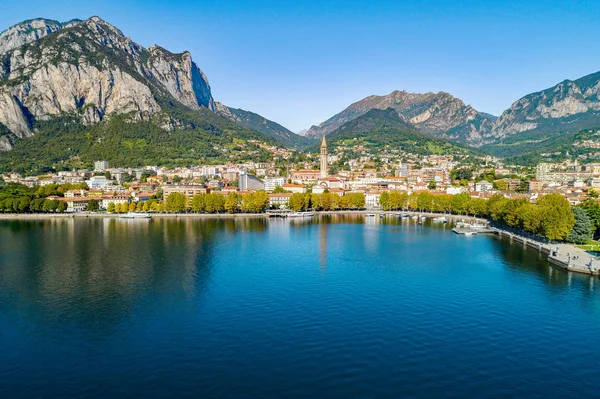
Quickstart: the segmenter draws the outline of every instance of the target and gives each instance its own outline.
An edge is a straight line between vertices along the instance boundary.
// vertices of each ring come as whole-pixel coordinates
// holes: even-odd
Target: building
[[[169,195],[173,193],[180,193],[185,195],[192,199],[194,195],[199,194],[206,194],[211,191],[202,185],[167,185],[162,187],[163,191],[163,198],[167,199]]]
[[[531,180],[529,183],[529,192],[539,192],[543,190],[543,185],[545,184],[541,181],[537,180]]]
[[[286,183],[286,179],[283,177],[277,177],[275,178],[268,178],[264,180],[264,187],[265,191],[272,191],[278,186],[282,186]]]
[[[108,169],[109,169],[109,165],[107,161],[96,161],[94,164],[94,171],[97,171],[102,172]]]
[[[118,196],[110,196],[102,197],[101,201],[100,202],[100,208],[103,209],[108,209],[108,207],[111,202],[115,204],[115,205],[125,203],[129,203],[130,197],[126,195],[122,195]]]
[[[321,145],[320,150],[320,178],[324,178],[328,176],[328,149],[326,140],[325,136],[323,136]]]
[[[281,187],[286,191],[288,191],[292,193],[306,193],[307,191],[307,187],[303,185],[295,184],[283,184]]]
[[[94,176],[87,180],[86,182],[90,190],[106,190],[108,187],[112,185],[112,181],[111,183],[105,176]]]
[[[478,192],[488,192],[493,190],[493,184],[487,181],[483,180],[482,181],[475,183],[475,191]]]
[[[288,206],[289,198],[290,198],[292,194],[290,193],[278,193],[276,194],[269,194],[269,207],[272,208],[278,209],[285,208]]]
[[[240,190],[264,190],[265,188],[264,182],[260,179],[253,175],[251,175],[244,171],[239,173],[238,182],[238,186]]]
[[[365,193],[365,205],[367,209],[379,208],[380,206],[380,201],[379,203],[381,193],[379,192],[369,192]]]

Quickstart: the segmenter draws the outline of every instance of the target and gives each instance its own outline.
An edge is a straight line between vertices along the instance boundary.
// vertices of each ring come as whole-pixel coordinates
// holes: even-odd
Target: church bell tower
[[[328,173],[328,159],[327,161],[328,153],[328,149],[326,140],[324,135],[323,137],[320,149],[320,177],[323,178],[327,177]]]

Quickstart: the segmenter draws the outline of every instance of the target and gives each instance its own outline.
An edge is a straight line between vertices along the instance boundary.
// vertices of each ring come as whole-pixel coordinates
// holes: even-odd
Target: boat
[[[421,216],[420,221],[421,219],[421,223],[422,222],[426,221],[426,216]]]
[[[474,223],[470,225],[470,228],[476,230],[484,230],[489,228],[489,226],[485,224],[479,223]]]
[[[434,222],[438,222],[447,223],[447,219],[443,216],[439,217],[436,217],[431,220]]]
[[[128,213],[120,215],[119,214],[119,218],[128,219],[150,219],[152,216],[150,214],[146,213],[142,213],[128,212]]]
[[[380,218],[386,217],[384,216],[386,215],[382,213],[378,215],[380,216]]]
[[[313,212],[301,212],[301,217],[312,217],[316,214]]]
[[[365,215],[367,216],[365,217],[375,217],[375,214],[369,213]]]
[[[412,220],[418,220],[419,217],[417,215],[413,215],[415,216],[412,216]]]
[[[402,219],[404,219],[408,218],[408,215],[404,213],[402,213],[401,216]]]

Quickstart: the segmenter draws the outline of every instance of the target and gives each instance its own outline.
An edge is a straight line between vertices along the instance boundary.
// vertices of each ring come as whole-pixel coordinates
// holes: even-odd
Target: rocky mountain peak
[[[466,105],[461,99],[457,98],[446,92],[411,93],[404,90],[396,90],[387,95],[381,96],[373,95],[351,105],[343,111],[317,126],[310,127],[307,137],[317,137],[330,133],[346,123],[364,114],[373,109],[385,110],[391,108],[403,118],[424,133],[434,136],[460,141],[474,145],[480,144],[482,137],[490,131],[495,117],[476,111],[471,105]]]
[[[11,39],[5,47],[11,49],[0,55],[0,122],[18,138],[32,136],[35,122],[66,114],[75,116],[86,124],[98,122],[112,114],[128,114],[135,120],[147,120],[161,111],[160,99],[169,98],[193,109],[206,108],[214,111],[214,102],[207,78],[193,61],[190,52],[174,54],[158,46],[147,50],[123,34],[120,30],[98,17],[92,17],[84,21],[62,24],[55,21],[38,20],[23,23],[3,36]],[[34,33],[27,33],[28,26],[37,29]]]
[[[54,20],[38,18],[21,22],[7,29],[0,34],[0,54],[6,53],[6,52],[19,47],[25,44],[39,39],[53,32],[62,29],[66,25]],[[70,24],[75,24],[75,21],[71,21]]]

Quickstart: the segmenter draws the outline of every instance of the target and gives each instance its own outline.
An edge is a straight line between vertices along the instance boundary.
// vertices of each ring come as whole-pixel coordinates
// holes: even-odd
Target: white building
[[[377,208],[381,207],[379,202],[381,193],[377,192],[372,192],[368,193],[365,193],[365,205],[367,209]]]
[[[109,165],[107,161],[96,161],[94,164],[94,170],[97,171],[104,171],[107,169],[109,169]]]
[[[259,179],[255,176],[251,175],[244,171],[239,174],[238,181],[238,186],[240,190],[263,190],[265,186],[262,180]]]
[[[493,190],[493,184],[487,181],[483,180],[481,181],[476,183],[475,186],[475,191],[480,192],[488,192]]]
[[[282,186],[286,183],[286,179],[283,177],[277,177],[275,178],[268,178],[264,180],[264,187],[265,191],[272,191],[278,186]]]
[[[86,182],[90,190],[105,190],[110,186],[112,185],[112,182],[108,180],[105,176],[94,176],[87,180]]]

